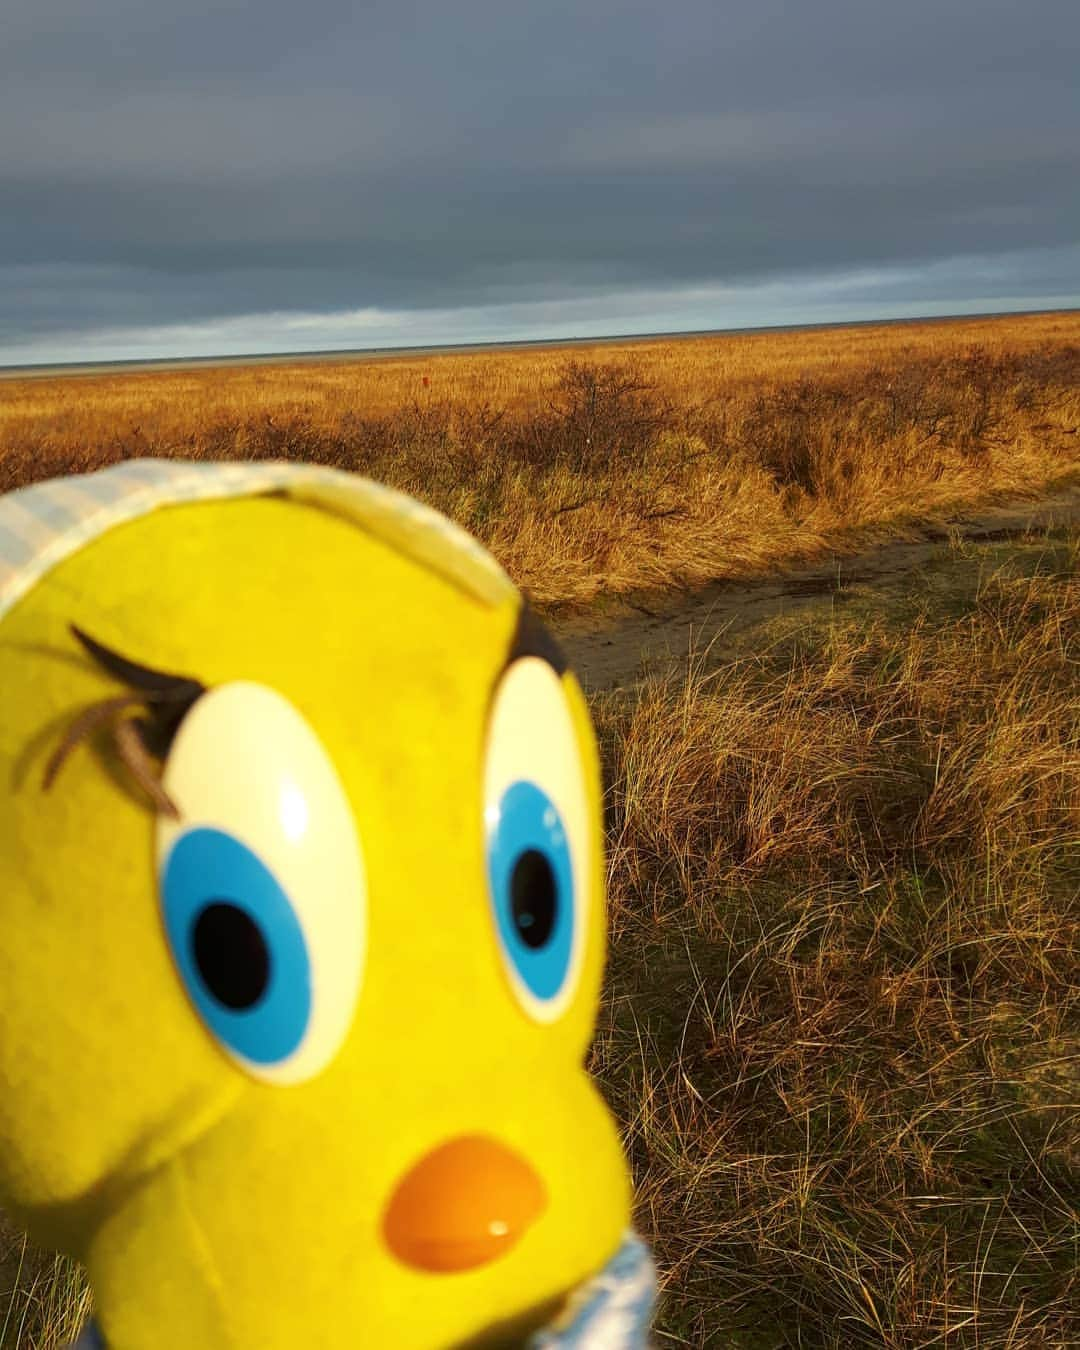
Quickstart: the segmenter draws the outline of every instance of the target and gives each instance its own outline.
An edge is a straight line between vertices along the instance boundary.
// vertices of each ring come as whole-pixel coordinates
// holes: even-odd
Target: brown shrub
[[[702,582],[818,554],[836,544],[837,532],[898,524],[1007,492],[1037,492],[1080,468],[1080,353],[1076,315],[672,341],[566,355],[561,351],[445,356],[322,365],[7,381],[0,385],[0,490],[142,454],[196,458],[291,458],[356,470],[420,496],[479,535],[537,600],[549,604],[585,602],[598,592]]]

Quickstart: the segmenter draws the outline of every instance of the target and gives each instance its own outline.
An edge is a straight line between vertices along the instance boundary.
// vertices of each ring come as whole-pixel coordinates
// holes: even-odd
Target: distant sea
[[[571,337],[425,346],[398,346],[191,357],[165,357],[134,360],[0,366],[0,379],[89,375],[159,370],[163,371],[205,368],[373,360],[534,349],[586,347],[781,332],[947,323],[984,319],[1075,313],[1072,309],[1031,310],[871,319],[812,324],[792,324],[751,327],[620,334],[597,337]]]

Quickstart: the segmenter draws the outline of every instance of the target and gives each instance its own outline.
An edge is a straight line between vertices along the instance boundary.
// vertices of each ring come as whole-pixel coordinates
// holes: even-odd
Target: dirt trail
[[[819,603],[824,595],[869,584],[879,590],[901,590],[911,583],[911,574],[931,561],[951,539],[975,543],[1017,538],[1030,530],[1080,523],[1080,484],[1037,501],[1012,502],[976,511],[961,510],[922,525],[917,538],[884,543],[856,553],[835,553],[827,560],[785,569],[783,574],[718,582],[694,593],[678,592],[626,598],[603,614],[572,615],[552,622],[585,689],[595,691],[631,684],[646,674],[684,664],[691,642],[698,650],[711,643],[714,660],[733,655],[745,629]]]

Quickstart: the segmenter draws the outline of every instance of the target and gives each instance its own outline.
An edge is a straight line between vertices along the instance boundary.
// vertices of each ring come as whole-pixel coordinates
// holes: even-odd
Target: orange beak
[[[385,1238],[394,1255],[406,1264],[422,1270],[445,1273],[465,1270],[493,1261],[508,1251],[542,1212],[548,1202],[544,1185],[534,1169],[518,1155],[495,1140],[480,1136],[464,1136],[445,1143],[424,1156],[401,1178],[388,1204],[383,1225]]]

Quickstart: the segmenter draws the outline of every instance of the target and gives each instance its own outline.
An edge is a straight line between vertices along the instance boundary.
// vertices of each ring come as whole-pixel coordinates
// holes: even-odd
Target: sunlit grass
[[[658,1345],[1067,1347],[1080,1335],[1080,535],[1061,532],[1008,545],[954,545],[904,598],[884,604],[874,590],[762,630],[758,653],[705,673],[703,666],[594,702],[610,785],[608,819],[612,952],[593,1064],[619,1119],[638,1184],[638,1220],[661,1261],[665,1291]],[[86,1306],[71,1265],[25,1260],[17,1294],[7,1298],[8,1348],[52,1350]]]
[[[854,532],[902,532],[913,521],[961,504],[1041,490],[1080,473],[1080,315],[1062,315],[685,340],[583,350],[454,355],[333,365],[245,368],[9,381],[0,384],[0,489],[141,455],[199,458],[294,458],[356,470],[426,499],[480,537],[538,602],[555,606],[643,588],[692,585],[823,553]]]
[[[1080,1343],[1080,1087],[1080,585],[1075,534],[1021,546],[954,545],[907,596],[834,596],[819,614],[742,639],[746,657],[594,702],[609,775],[612,957],[593,1064],[620,1119],[638,1183],[639,1221],[660,1256],[666,1291],[660,1345],[1063,1347]],[[646,586],[690,584],[836,546],[842,532],[892,532],[933,511],[1064,481],[1080,469],[1080,316],[1062,316],[692,341],[579,354],[529,352],[342,365],[11,382],[0,385],[0,487],[148,453],[211,458],[285,455],[357,469],[423,496],[481,535],[536,598],[552,606]],[[0,1347],[55,1350],[86,1316],[87,1296],[73,1264],[34,1252],[0,1225]]]
[[[823,604],[820,620],[759,635],[769,654],[653,682],[631,704],[616,696],[597,705],[611,776],[611,885],[614,939],[604,1023],[593,1058],[625,1128],[638,1186],[639,1218],[665,1266],[664,1345],[1064,1347],[1080,1343],[1080,552],[1074,535],[1022,552],[1023,566],[967,567],[967,594],[935,577],[899,610],[848,616]]]
[[[56,1350],[74,1340],[89,1312],[90,1300],[84,1276],[76,1263],[64,1256],[53,1256],[37,1252],[0,1217],[0,1350]]]

